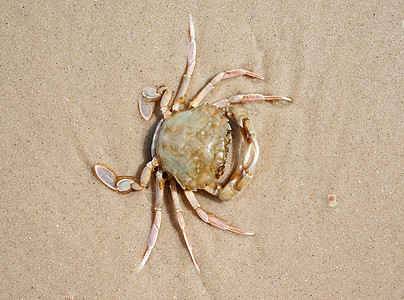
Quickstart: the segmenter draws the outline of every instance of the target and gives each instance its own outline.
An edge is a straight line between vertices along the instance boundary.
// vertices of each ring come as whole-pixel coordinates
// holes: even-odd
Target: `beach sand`
[[[403,7],[400,1],[357,1],[349,4],[343,1],[221,1],[139,1],[134,3],[109,1],[84,1],[80,3],[46,1],[22,2],[7,1],[1,5],[1,178],[0,201],[1,299],[337,299],[400,299],[404,297],[403,282],[403,177]],[[159,115],[148,122],[140,118],[137,107],[143,87],[165,85],[176,91],[185,72],[188,41],[189,13],[193,16],[196,34],[197,63],[188,94],[191,99],[215,75],[221,71],[242,68],[261,74],[265,79],[236,78],[221,82],[205,100],[210,103],[242,92],[292,97],[293,104],[245,104],[251,113],[261,150],[253,180],[233,201],[221,202],[203,192],[195,194],[204,208],[257,235],[245,237],[219,230],[201,221],[180,193],[189,237],[202,272],[197,272],[190,258],[177,223],[169,194],[165,195],[161,230],[157,243],[144,269],[137,271],[146,246],[153,215],[154,186],[141,192],[120,195],[105,188],[95,177],[92,168],[97,161],[109,165],[119,174],[140,177],[141,170],[150,158],[150,143]],[[329,205],[329,194],[336,195]]]

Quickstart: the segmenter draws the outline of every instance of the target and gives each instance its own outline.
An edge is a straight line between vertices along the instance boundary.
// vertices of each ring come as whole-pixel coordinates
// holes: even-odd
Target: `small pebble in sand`
[[[329,194],[327,195],[328,201],[328,206],[333,207],[335,207],[337,205],[336,196],[335,194]]]

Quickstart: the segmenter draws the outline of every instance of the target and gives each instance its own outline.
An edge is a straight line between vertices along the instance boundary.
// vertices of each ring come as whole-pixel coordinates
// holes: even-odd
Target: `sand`
[[[403,139],[403,7],[400,1],[322,1],[203,1],[127,2],[83,1],[78,3],[47,1],[20,2],[8,1],[1,5],[1,159],[1,217],[0,221],[1,299],[232,299],[399,299],[403,297]],[[138,274],[137,269],[145,250],[153,213],[153,188],[122,196],[105,188],[94,176],[92,167],[97,161],[108,164],[121,175],[140,176],[141,169],[150,158],[150,140],[159,117],[146,122],[139,116],[137,105],[143,87],[165,84],[176,91],[185,70],[188,38],[189,14],[193,16],[196,31],[197,63],[188,94],[191,98],[218,72],[238,68],[248,69],[265,76],[263,81],[246,78],[231,79],[219,84],[206,100],[210,103],[240,93],[257,93],[292,97],[294,101],[291,105],[262,104],[246,105],[254,122],[261,151],[253,180],[236,199],[223,203],[199,191],[196,196],[204,208],[257,235],[250,237],[241,236],[213,228],[200,220],[181,194],[181,200],[188,232],[201,272],[197,273],[188,254],[176,221],[171,199],[166,194],[161,228],[157,244],[145,268]],[[328,206],[328,194],[336,194],[336,207]]]

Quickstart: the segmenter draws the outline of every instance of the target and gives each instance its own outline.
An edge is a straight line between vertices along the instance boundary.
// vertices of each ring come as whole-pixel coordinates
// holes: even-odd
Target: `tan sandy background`
[[[1,112],[1,190],[0,246],[1,264],[0,299],[7,299],[99,299],[399,299],[403,297],[403,131],[403,5],[398,1],[305,1],[171,1],[159,2],[85,1],[81,2],[29,1],[7,1],[1,3]],[[159,239],[148,263],[139,274],[137,268],[145,249],[152,218],[153,194],[151,189],[127,195],[113,193],[96,180],[91,168],[95,162],[105,162],[119,173],[138,176],[149,157],[150,139],[158,119],[147,122],[140,118],[136,105],[143,87],[164,84],[176,90],[185,69],[188,38],[189,12],[193,15],[196,30],[197,64],[188,95],[194,95],[219,71],[244,68],[264,75],[264,82],[241,78],[224,81],[208,98],[209,102],[240,93],[259,93],[293,97],[292,105],[257,104],[248,106],[255,122],[261,153],[253,181],[238,198],[226,203],[215,201],[204,192],[196,195],[206,209],[256,233],[255,237],[243,237],[216,229],[199,220],[188,204],[183,204],[187,228],[201,271],[197,273],[189,257],[174,216],[171,199],[167,196]],[[337,196],[337,207],[329,207],[326,195],[332,193]]]

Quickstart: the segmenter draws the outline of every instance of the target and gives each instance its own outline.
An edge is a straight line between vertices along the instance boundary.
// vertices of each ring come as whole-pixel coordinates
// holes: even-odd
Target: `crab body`
[[[109,166],[99,163],[94,166],[94,170],[97,177],[104,185],[114,191],[124,194],[141,190],[148,187],[153,173],[156,173],[156,187],[153,224],[151,228],[146,251],[141,262],[140,269],[145,265],[156,243],[162,218],[163,195],[166,183],[169,183],[176,216],[190,255],[195,267],[199,270],[188,236],[177,190],[177,183],[181,186],[188,201],[199,217],[205,222],[220,229],[240,234],[249,235],[254,234],[242,230],[211,213],[205,211],[198,202],[193,192],[199,189],[203,189],[209,193],[223,200],[230,200],[240,193],[251,179],[259,154],[259,149],[253,125],[247,111],[240,104],[246,102],[275,101],[292,101],[288,98],[255,94],[237,95],[211,104],[200,105],[204,99],[220,81],[241,76],[263,79],[260,75],[241,69],[236,69],[219,73],[202,89],[196,97],[187,102],[186,93],[195,67],[196,55],[196,48],[194,28],[191,18],[190,23],[188,57],[187,68],[179,89],[174,99],[174,92],[163,86],[156,88],[146,88],[143,92],[144,98],[139,99],[139,107],[142,117],[147,120],[151,118],[157,101],[160,100],[160,107],[163,117],[156,129],[153,139],[151,150],[152,158],[143,169],[140,181],[132,176],[118,176]],[[231,128],[228,119],[234,119],[239,127],[246,146],[237,167],[226,183],[219,183],[218,179],[223,173],[231,140]]]
[[[202,105],[195,108],[174,114],[163,122],[158,133],[158,138],[156,142],[156,154],[161,164],[162,169],[174,176],[183,189],[195,190],[202,189],[216,181],[223,173],[231,140],[231,129],[228,118],[223,110],[212,105]]]

